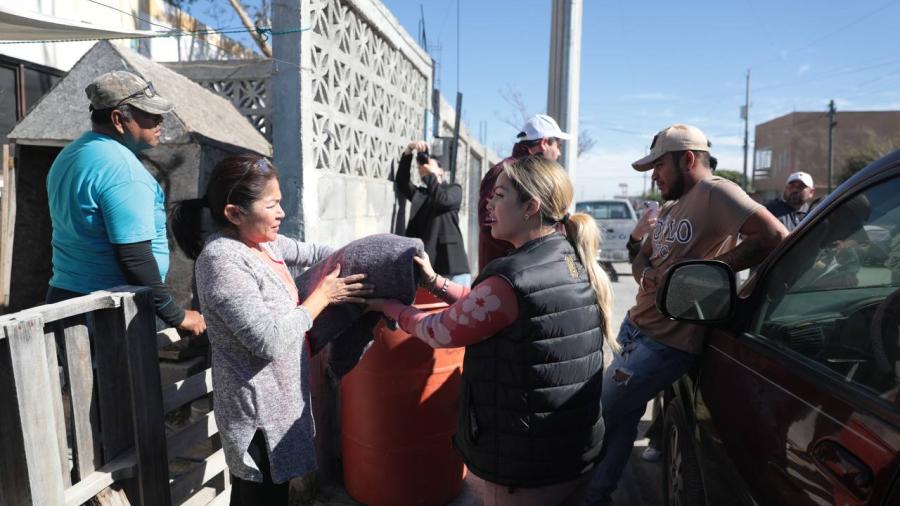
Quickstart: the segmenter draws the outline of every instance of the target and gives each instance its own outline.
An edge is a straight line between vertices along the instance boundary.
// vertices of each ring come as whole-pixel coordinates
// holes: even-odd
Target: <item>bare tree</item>
[[[509,110],[505,113],[495,112],[495,114],[500,120],[514,128],[517,134],[531,115],[520,90],[511,84],[507,84],[504,88],[498,89],[498,93],[506,104]]]
[[[250,35],[257,44],[263,54],[268,57],[272,58],[272,53],[271,49],[263,37],[256,31],[256,27],[242,4],[237,0],[229,0],[230,4],[235,11],[244,26],[248,31]],[[260,13],[265,8],[264,4],[257,13],[257,22],[260,22]]]
[[[596,138],[594,138],[590,130],[586,129],[579,131],[577,143],[577,152],[578,158],[585,154],[591,151],[595,146],[597,142]]]
[[[272,52],[264,37],[257,32],[257,26],[269,26],[270,0],[262,0],[255,8],[242,3],[238,0],[229,0],[230,5],[251,37],[265,56],[272,57]],[[216,24],[221,25],[221,18],[228,9],[217,3],[212,3],[206,12],[212,17]],[[163,0],[182,11],[189,7],[193,7],[197,0]]]
[[[498,93],[508,107],[508,111],[504,113],[495,111],[495,115],[502,121],[515,129],[517,133],[532,115],[529,111],[522,94],[520,90],[511,84],[507,84],[504,88],[499,89]],[[586,129],[579,132],[577,143],[577,156],[579,157],[591,151],[595,146],[597,141],[589,130]]]

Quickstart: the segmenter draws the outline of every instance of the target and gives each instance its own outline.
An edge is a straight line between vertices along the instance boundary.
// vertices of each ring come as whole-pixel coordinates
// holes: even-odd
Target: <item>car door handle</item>
[[[873,474],[868,466],[843,446],[832,440],[821,440],[814,448],[814,457],[817,463],[830,475],[834,478],[856,497],[862,501],[867,500],[871,495],[873,483]]]

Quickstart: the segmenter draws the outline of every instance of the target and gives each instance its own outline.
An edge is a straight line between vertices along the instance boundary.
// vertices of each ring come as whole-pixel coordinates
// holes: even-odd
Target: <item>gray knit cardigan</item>
[[[242,242],[214,233],[208,240],[197,261],[195,269],[200,306],[207,324],[212,353],[212,372],[215,397],[214,413],[230,472],[244,480],[262,481],[261,473],[246,451],[256,430],[260,429],[265,437],[274,483],[280,483],[309,472],[317,467],[314,446],[315,430],[308,382],[309,354],[305,335],[313,323],[306,309],[298,307],[281,278],[256,254]],[[262,245],[274,259],[283,259],[289,267],[308,267],[334,252],[330,247],[307,244],[279,235],[275,241]]]

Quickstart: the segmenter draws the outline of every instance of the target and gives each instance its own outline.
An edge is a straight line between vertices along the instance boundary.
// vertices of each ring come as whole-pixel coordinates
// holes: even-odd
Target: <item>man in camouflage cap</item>
[[[206,330],[203,318],[197,311],[184,310],[175,303],[164,281],[170,263],[166,228],[165,197],[159,184],[137,158],[137,152],[159,145],[163,115],[173,110],[173,104],[158,94],[152,84],[131,72],[115,71],[101,75],[86,87],[85,92],[90,102],[92,129],[64,148],[52,164],[47,180],[47,186],[52,228],[52,257],[53,271],[46,302],[54,302],[125,284],[145,286],[152,288],[157,315],[167,324],[196,335]]]

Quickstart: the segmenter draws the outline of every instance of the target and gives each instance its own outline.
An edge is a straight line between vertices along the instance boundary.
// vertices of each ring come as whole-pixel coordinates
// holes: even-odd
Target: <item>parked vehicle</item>
[[[709,325],[708,345],[693,371],[675,383],[665,396],[664,478],[668,505],[900,505],[900,241],[900,155],[899,151],[875,162],[843,184],[819,205],[737,292],[733,274],[725,264],[713,261],[690,261],[672,267],[659,291],[657,304],[662,313],[677,320]]]
[[[637,222],[636,214],[629,201],[622,199],[614,200],[599,200],[580,202],[576,203],[576,212],[583,212],[590,215],[595,219],[602,235],[602,242],[598,260],[614,282],[619,279],[613,267],[612,262],[628,262],[627,242],[630,234]]]

